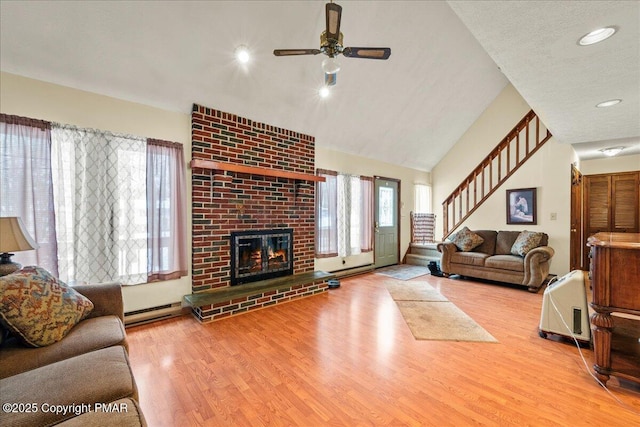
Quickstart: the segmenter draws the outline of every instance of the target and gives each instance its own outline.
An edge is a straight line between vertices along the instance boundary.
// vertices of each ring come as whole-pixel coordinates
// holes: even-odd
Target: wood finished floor
[[[469,425],[532,426],[640,426],[640,386],[612,378],[607,385],[623,406],[606,393],[586,371],[575,345],[538,337],[542,294],[496,285],[426,276],[411,280],[430,283],[500,341],[496,343],[416,341],[384,286],[387,277],[373,273],[342,280],[342,287],[323,294],[204,325],[188,316],[127,329],[132,366],[139,390],[141,407],[150,426],[464,426]],[[589,367],[593,363],[592,350],[583,349]]]

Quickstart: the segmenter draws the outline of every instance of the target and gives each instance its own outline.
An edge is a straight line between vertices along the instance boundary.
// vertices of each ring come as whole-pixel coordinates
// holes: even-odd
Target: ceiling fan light
[[[240,63],[245,64],[249,62],[250,58],[249,50],[248,49],[245,45],[241,45],[236,48],[234,53],[236,58]]]
[[[320,88],[318,93],[321,98],[326,98],[329,96],[330,92],[329,88],[326,86],[322,86],[324,87]]]
[[[586,46],[598,43],[605,40],[613,35],[617,31],[615,27],[604,27],[590,32],[579,39],[578,44],[582,46]]]
[[[339,62],[333,57],[329,57],[329,58],[324,59],[322,63],[322,68],[325,74],[334,74],[338,72],[341,68],[341,66]]]
[[[611,147],[598,150],[607,156],[612,157],[618,154],[627,147],[620,146],[618,147]]]

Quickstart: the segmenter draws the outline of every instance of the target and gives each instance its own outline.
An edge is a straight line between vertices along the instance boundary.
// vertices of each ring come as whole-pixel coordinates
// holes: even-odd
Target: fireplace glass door
[[[291,229],[261,230],[231,233],[231,284],[236,285],[276,277],[293,274],[292,250],[293,238]]]

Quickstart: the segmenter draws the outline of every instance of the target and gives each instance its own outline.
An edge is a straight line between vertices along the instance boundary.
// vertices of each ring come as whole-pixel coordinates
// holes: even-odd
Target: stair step
[[[409,250],[409,254],[428,256],[440,258],[440,254],[437,249],[437,243],[429,243],[421,244],[411,243]]]
[[[408,253],[406,256],[406,264],[428,266],[429,262],[433,261],[440,262],[441,260],[440,254],[436,255],[419,255]]]

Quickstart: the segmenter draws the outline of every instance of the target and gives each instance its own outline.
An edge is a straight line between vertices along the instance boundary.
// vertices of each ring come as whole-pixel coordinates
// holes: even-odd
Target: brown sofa
[[[550,261],[554,254],[554,250],[548,246],[548,235],[544,234],[538,246],[528,252],[525,256],[513,255],[511,250],[520,233],[516,231],[476,230],[472,232],[483,238],[484,242],[469,251],[461,251],[454,243],[449,241],[437,244],[438,251],[442,253],[441,264],[441,270],[448,275],[459,275],[525,286],[532,292],[537,292],[543,284],[549,273]]]
[[[61,340],[48,346],[35,348],[25,346],[14,337],[5,340],[0,348],[0,397],[3,425],[18,426],[80,425],[85,426],[145,426],[146,422],[137,402],[137,387],[129,364],[124,326],[123,304],[120,284],[108,284],[75,286],[75,290],[90,299],[94,306],[88,317],[80,322]]]

